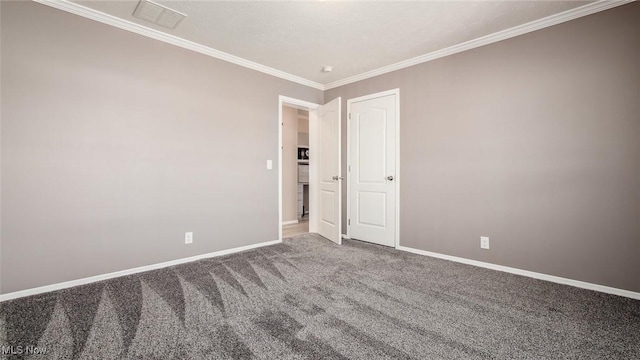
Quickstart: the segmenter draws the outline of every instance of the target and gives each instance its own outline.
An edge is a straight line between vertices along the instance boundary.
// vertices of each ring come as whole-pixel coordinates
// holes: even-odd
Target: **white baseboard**
[[[288,221],[283,221],[282,223],[283,227],[285,225],[296,224],[300,222],[297,220],[290,220]]]
[[[65,282],[28,289],[0,295],[0,302],[43,293],[58,290],[105,280],[122,276],[158,269],[208,258],[216,257],[244,251],[261,247],[277,244],[283,242],[280,240],[275,240],[266,242],[233,248],[194,256],[135,268],[94,276]]]
[[[475,266],[514,274],[547,281],[601,292],[640,300],[640,293],[627,290],[610,287],[581,281],[565,278],[525,270],[474,260],[453,256],[426,251],[402,246],[397,246],[398,250],[410,252],[416,254],[452,261]]]
[[[342,239],[349,239],[351,238],[344,234],[340,235],[342,236]]]

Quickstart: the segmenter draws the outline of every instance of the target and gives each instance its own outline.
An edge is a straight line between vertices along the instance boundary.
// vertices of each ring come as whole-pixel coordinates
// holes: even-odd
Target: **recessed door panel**
[[[387,119],[386,109],[373,108],[356,115],[356,149],[357,155],[356,162],[358,169],[357,174],[359,183],[383,183],[386,175],[386,145],[387,129],[386,125]]]
[[[337,134],[338,128],[335,123],[338,116],[336,109],[329,109],[324,112],[320,118],[320,138],[321,140],[319,144],[320,148],[320,166],[321,182],[325,183],[333,183],[333,177],[338,174],[338,163],[336,160],[338,157],[338,138]]]
[[[386,228],[386,207],[387,209],[386,200],[387,196],[386,192],[376,192],[360,191],[357,195],[357,202],[358,214],[357,221],[358,225],[371,226],[382,228]]]
[[[334,191],[321,190],[320,199],[322,205],[321,212],[321,222],[334,226],[336,221],[335,205],[336,199],[336,195]]]

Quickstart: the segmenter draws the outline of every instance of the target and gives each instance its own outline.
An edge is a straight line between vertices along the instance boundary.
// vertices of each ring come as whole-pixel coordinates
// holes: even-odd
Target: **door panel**
[[[386,143],[386,109],[374,109],[359,114],[356,123],[356,159],[355,163],[358,168],[357,174],[359,183],[383,183],[386,176],[386,159],[385,157],[386,151],[385,147]]]
[[[357,225],[363,225],[384,228],[386,227],[386,202],[387,194],[384,192],[373,192],[359,191],[357,194],[357,211],[358,209]]]
[[[334,226],[336,221],[335,210],[335,201],[337,196],[334,191],[321,190],[321,202],[322,206],[321,211],[321,221],[329,225]]]
[[[340,132],[341,110],[341,98],[337,98],[326,104],[320,107],[318,112],[319,128],[318,150],[316,153],[319,165],[319,179],[318,183],[320,187],[319,205],[318,208],[320,212],[319,216],[318,233],[322,236],[336,243],[341,244],[341,164],[340,159],[341,147]]]
[[[367,98],[360,100],[350,101],[349,134],[349,202],[348,227],[350,237],[356,239],[389,246],[395,246],[396,238],[396,130],[397,115],[396,110],[396,93],[384,96]]]

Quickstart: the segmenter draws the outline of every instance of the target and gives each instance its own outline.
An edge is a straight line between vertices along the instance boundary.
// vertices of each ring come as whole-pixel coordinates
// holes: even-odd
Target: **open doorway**
[[[279,116],[278,120],[279,134],[278,148],[279,160],[279,239],[283,240],[283,174],[283,156],[285,148],[283,141],[283,113],[288,112],[287,108],[306,111],[308,120],[308,149],[298,149],[297,144],[290,143],[288,148],[295,151],[295,157],[291,157],[295,162],[287,160],[288,164],[294,163],[294,169],[302,172],[302,181],[298,182],[299,178],[296,170],[294,175],[290,174],[289,183],[294,183],[296,187],[295,203],[296,215],[301,214],[300,219],[308,220],[308,233],[316,233],[337,244],[341,244],[341,188],[340,184],[342,180],[340,164],[340,127],[341,99],[337,98],[323,105],[319,105],[295,99],[279,96]],[[303,119],[305,112],[291,111],[295,116],[296,120],[295,124],[299,124],[299,114]],[[307,167],[299,167],[298,158],[299,151],[304,151],[302,161]],[[308,168],[308,190],[305,190],[305,176]],[[299,219],[290,219],[291,223],[284,225],[299,224]],[[298,139],[298,134],[297,130],[290,133],[295,134],[292,138]],[[302,199],[298,201],[299,188]],[[307,194],[308,202],[303,198]],[[293,195],[293,188],[288,189]],[[289,157],[294,153],[288,151]],[[308,214],[305,210],[308,203]]]
[[[309,171],[311,150],[309,144],[309,111],[283,103],[282,112],[282,232],[284,238],[290,237],[309,232],[310,206],[310,186]]]
[[[317,203],[314,174],[316,170],[317,163],[313,158],[313,150],[315,138],[314,126],[320,105],[296,99],[279,96],[279,165],[279,209],[279,239],[291,237],[310,232],[317,232],[317,228],[314,209]]]

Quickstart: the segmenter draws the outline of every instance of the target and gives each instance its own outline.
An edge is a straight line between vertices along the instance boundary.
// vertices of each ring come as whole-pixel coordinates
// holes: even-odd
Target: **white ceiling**
[[[475,39],[587,4],[585,1],[474,1],[384,2],[352,1],[348,2],[328,1],[301,2],[243,1],[155,1],[165,6],[186,14],[187,18],[173,31],[134,17],[133,13],[139,1],[120,1],[72,1],[78,4],[142,25],[321,84],[327,84]],[[335,69],[330,73],[321,73],[322,65],[332,65]]]

